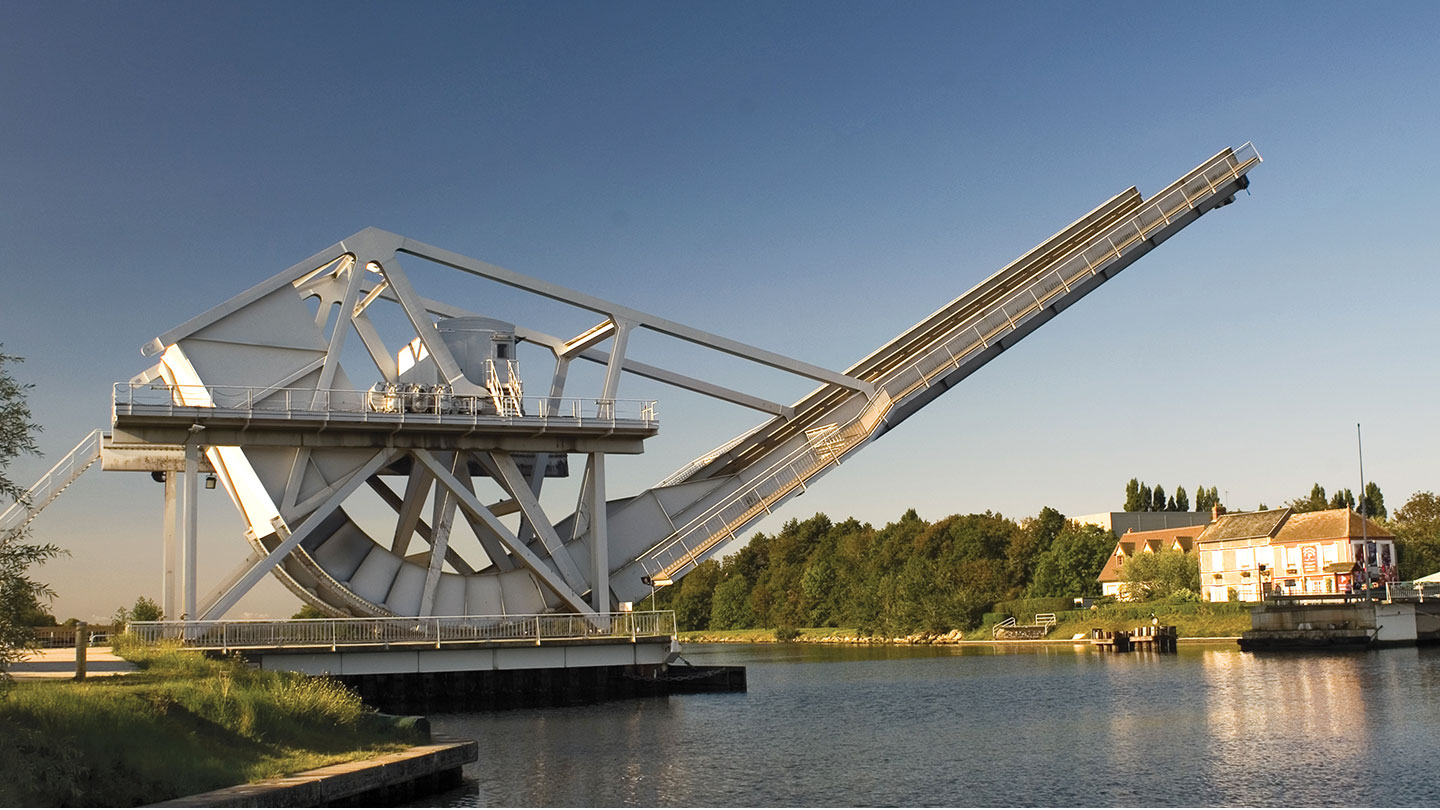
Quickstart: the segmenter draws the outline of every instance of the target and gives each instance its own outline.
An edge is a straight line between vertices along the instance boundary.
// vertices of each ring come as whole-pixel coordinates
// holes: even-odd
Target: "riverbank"
[[[1182,641],[1194,639],[1235,640],[1252,627],[1248,606],[1227,605],[1195,605],[1182,612],[1154,610],[1130,605],[1092,611],[1067,611],[1059,614],[1060,620],[1039,643],[1069,642],[1077,635],[1088,636],[1092,628],[1111,631],[1124,630],[1151,624],[1152,620],[1162,625],[1175,626]],[[955,630],[945,633],[918,633],[896,636],[864,634],[855,628],[752,629],[684,631],[679,634],[681,643],[768,643],[786,641],[801,643],[872,645],[910,645],[995,643],[990,626],[968,631]],[[1002,643],[1038,643],[1033,640]]]
[[[1071,636],[1054,633],[1042,639],[1025,639],[997,640],[974,631],[967,635],[958,632],[936,635],[917,634],[904,637],[865,636],[835,628],[809,628],[799,630],[797,636],[780,641],[774,630],[762,629],[727,631],[689,631],[679,633],[679,639],[682,644],[756,644],[789,643],[851,645],[865,646],[944,645],[1020,645],[1089,643],[1087,639],[1075,639]],[[1240,637],[1239,633],[1232,635],[1182,637],[1177,640],[1181,643],[1236,643]]]
[[[0,701],[0,739],[6,740],[6,756],[0,758],[0,806],[141,805],[341,763],[393,754],[426,740],[426,731],[409,719],[381,716],[367,709],[355,695],[329,680],[251,669],[238,661],[219,661],[178,649],[120,645],[116,651],[140,671],[82,682],[48,680],[16,683]]]

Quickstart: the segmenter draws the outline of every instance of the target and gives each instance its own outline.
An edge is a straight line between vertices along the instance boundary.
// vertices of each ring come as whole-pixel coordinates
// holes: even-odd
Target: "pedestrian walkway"
[[[75,650],[71,648],[47,648],[34,651],[10,667],[10,674],[17,680],[70,679],[75,676]],[[109,645],[88,648],[86,658],[86,677],[104,677],[138,671],[138,666],[115,655]]]

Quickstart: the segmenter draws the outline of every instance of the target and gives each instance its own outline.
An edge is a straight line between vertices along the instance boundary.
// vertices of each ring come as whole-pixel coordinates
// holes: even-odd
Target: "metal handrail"
[[[456,643],[520,641],[535,644],[551,641],[594,639],[676,637],[676,621],[674,611],[644,611],[595,614],[543,614],[413,617],[329,618],[316,619],[129,622],[125,631],[143,642],[178,641],[187,647],[215,649],[366,646],[395,644],[439,647]]]
[[[447,391],[425,390],[394,395],[368,390],[296,388],[116,382],[112,391],[113,412],[122,415],[171,413],[184,408],[187,414],[199,407],[248,415],[269,414],[292,416],[348,414],[370,421],[402,421],[419,418],[428,422],[481,422],[543,421],[610,424],[635,421],[650,426],[658,425],[657,401],[589,398],[516,397],[517,411],[502,414],[483,410],[490,397],[455,394]]]
[[[731,494],[662,540],[639,560],[652,580],[668,580],[717,544],[736,537],[736,532],[814,475],[866,441],[894,405],[951,367],[960,368],[971,356],[1018,328],[1085,277],[1098,274],[1185,211],[1213,196],[1221,185],[1237,178],[1263,159],[1249,141],[1238,149],[1222,153],[1143,204],[1134,216],[1099,235],[1014,292],[1000,304],[957,324],[948,334],[917,353],[920,359],[883,375],[877,385],[877,394],[853,420],[815,437],[757,475],[749,485]],[[693,544],[687,541],[704,532]]]
[[[48,504],[52,502],[101,456],[102,431],[97,429],[90,433],[25,492],[23,496],[0,514],[0,535],[21,529],[36,517]]]

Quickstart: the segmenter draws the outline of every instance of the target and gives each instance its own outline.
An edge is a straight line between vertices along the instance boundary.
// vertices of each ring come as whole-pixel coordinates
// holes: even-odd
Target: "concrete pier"
[[[462,766],[477,760],[478,747],[474,740],[449,739],[436,734],[429,743],[375,759],[329,766],[289,776],[197,794],[151,805],[155,807],[318,807],[339,805],[372,806],[406,801],[448,789],[460,784]]]
[[[1244,651],[1413,646],[1440,643],[1440,599],[1402,598],[1378,601],[1356,596],[1334,596],[1330,597],[1284,597],[1263,602],[1251,609],[1252,629],[1243,634],[1238,646]]]

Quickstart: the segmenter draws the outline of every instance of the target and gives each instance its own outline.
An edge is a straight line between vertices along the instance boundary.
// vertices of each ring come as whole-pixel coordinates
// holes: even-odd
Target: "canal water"
[[[1440,729],[1440,648],[1337,653],[1243,654],[1231,643],[1183,644],[1177,654],[1103,653],[1079,646],[860,647],[798,644],[686,646],[685,657],[696,664],[739,664],[748,667],[749,692],[619,701],[579,707],[431,716],[435,731],[478,740],[480,755],[460,789],[424,801],[445,806],[1217,806],[1433,806],[1440,802],[1440,772],[1434,753]]]

